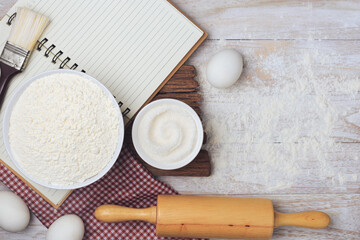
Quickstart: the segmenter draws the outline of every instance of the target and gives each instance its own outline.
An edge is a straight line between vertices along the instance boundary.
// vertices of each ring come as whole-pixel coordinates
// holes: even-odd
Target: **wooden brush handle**
[[[2,107],[3,101],[5,97],[8,83],[12,77],[14,75],[19,72],[21,71],[9,66],[2,62],[0,62],[0,71],[1,69],[0,76],[0,108]]]
[[[330,217],[325,213],[317,211],[311,211],[296,213],[292,213],[288,214],[284,213],[280,213],[275,211],[274,216],[275,220],[274,223],[274,227],[287,226],[294,226],[310,228],[317,229],[325,228],[329,225],[330,221]]]
[[[136,220],[146,221],[156,225],[156,207],[154,206],[152,207],[139,209],[133,208],[124,207],[115,205],[103,205],[95,209],[95,217],[99,220],[105,222],[119,222],[135,220]]]

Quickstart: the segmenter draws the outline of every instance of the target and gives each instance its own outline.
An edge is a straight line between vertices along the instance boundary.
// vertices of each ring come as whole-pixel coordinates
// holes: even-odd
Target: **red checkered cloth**
[[[0,180],[25,201],[30,209],[42,223],[47,228],[57,219],[65,214],[75,214],[82,218],[85,224],[85,234],[84,239],[89,240],[146,239],[166,239],[157,237],[154,225],[140,221],[135,221],[120,223],[103,223],[96,220],[93,213],[96,207],[105,204],[115,204],[129,207],[140,208],[149,207],[157,204],[157,195],[162,194],[177,194],[177,192],[165,184],[153,178],[151,174],[134,158],[125,145],[118,160],[109,172],[102,178],[96,182],[86,187],[75,190],[61,206],[57,210],[44,200],[44,199],[7,169],[4,165],[0,164]]]

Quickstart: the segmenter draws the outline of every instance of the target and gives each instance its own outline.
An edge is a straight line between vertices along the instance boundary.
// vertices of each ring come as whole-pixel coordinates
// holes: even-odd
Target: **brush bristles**
[[[31,51],[39,38],[46,27],[48,23],[48,18],[47,18],[28,9],[24,8],[19,8],[14,22],[12,27],[8,41],[20,47]]]

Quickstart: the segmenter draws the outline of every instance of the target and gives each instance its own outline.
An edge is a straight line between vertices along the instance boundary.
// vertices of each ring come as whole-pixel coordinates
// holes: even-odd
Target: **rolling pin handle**
[[[107,222],[119,222],[137,220],[145,221],[149,222],[153,224],[156,224],[156,206],[154,206],[147,208],[142,208],[140,209],[124,207],[116,205],[103,205],[98,207],[97,207],[94,213],[95,217],[100,221]]]
[[[275,219],[274,224],[275,227],[286,226],[295,226],[309,228],[317,229],[326,228],[330,223],[330,218],[326,213],[318,211],[312,211],[296,213],[292,213],[288,214],[284,213],[280,213],[275,211],[274,216]]]

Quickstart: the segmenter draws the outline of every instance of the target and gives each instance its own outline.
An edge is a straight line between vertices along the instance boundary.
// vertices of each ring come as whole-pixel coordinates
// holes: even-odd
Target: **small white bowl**
[[[203,131],[203,127],[200,119],[196,112],[188,105],[181,101],[173,99],[163,99],[154,101],[145,106],[137,115],[133,124],[132,131],[132,137],[134,146],[136,150],[139,155],[145,162],[154,167],[160,169],[167,170],[171,170],[180,168],[185,166],[191,162],[197,156],[200,151],[203,144],[203,139],[204,135]],[[144,151],[139,142],[138,133],[139,125],[143,116],[148,110],[162,104],[173,104],[178,105],[185,108],[191,115],[195,122],[197,131],[197,141],[195,146],[192,152],[185,158],[179,161],[168,163],[156,161],[153,159]]]
[[[123,118],[119,107],[115,99],[109,90],[102,84],[94,78],[84,73],[76,71],[63,69],[59,69],[57,70],[47,71],[37,75],[31,78],[19,87],[15,92],[11,98],[5,110],[3,122],[3,135],[4,143],[6,150],[15,166],[19,169],[22,174],[32,181],[38,184],[49,188],[58,189],[74,189],[84,187],[91,184],[96,181],[102,177],[107,173],[117,160],[121,150],[123,142],[124,134],[124,127]],[[38,179],[33,178],[24,171],[18,163],[13,156],[9,141],[9,131],[10,119],[11,113],[15,105],[19,98],[28,86],[33,82],[41,78],[54,74],[58,74],[61,73],[73,74],[81,76],[90,80],[94,83],[100,87],[113,103],[116,108],[119,112],[119,136],[117,145],[115,151],[114,155],[105,168],[96,175],[88,179],[84,182],[71,185],[55,185],[55,186],[36,180]]]

